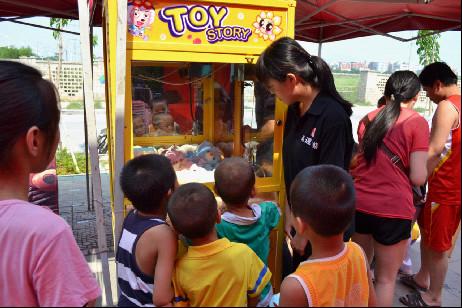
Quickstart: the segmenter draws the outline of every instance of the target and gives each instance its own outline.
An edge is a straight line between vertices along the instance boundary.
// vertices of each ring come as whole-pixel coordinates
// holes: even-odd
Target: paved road
[[[87,194],[86,189],[86,179],[85,175],[78,175],[74,176],[59,176],[58,184],[59,196],[59,208],[60,214],[69,224],[72,228],[77,242],[84,255],[89,255],[95,253],[97,247],[96,226],[95,212],[88,210]],[[112,225],[112,219],[110,203],[109,186],[109,176],[106,172],[101,175],[102,182],[105,222],[105,226],[107,237],[107,244],[111,251],[113,246]]]

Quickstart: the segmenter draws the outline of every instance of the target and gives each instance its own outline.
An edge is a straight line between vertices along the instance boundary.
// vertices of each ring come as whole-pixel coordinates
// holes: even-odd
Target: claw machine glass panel
[[[221,160],[232,156],[241,156],[247,159],[254,167],[257,177],[264,178],[272,177],[274,172],[274,142],[276,102],[274,97],[261,85],[255,81],[254,65],[210,63],[158,62],[133,61],[131,68],[131,101],[133,148],[133,156],[151,153],[163,155],[169,158],[177,173],[180,184],[191,182],[213,183],[213,171]]]

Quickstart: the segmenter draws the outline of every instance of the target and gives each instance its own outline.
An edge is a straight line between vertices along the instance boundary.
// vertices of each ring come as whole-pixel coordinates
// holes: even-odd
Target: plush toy
[[[183,152],[179,151],[177,147],[173,146],[161,152],[161,154],[169,159],[175,171],[179,171],[191,168],[193,164],[190,160],[186,158]]]
[[[184,144],[186,145],[179,146],[178,149],[180,151],[184,154],[186,158],[191,159],[193,159],[196,155],[196,151],[198,146],[196,145]]]
[[[196,156],[193,160],[197,165],[209,171],[214,170],[223,159],[223,154],[219,148],[213,146],[210,142],[206,141],[198,146]]]
[[[157,150],[153,147],[147,147],[135,146],[133,149],[134,153],[134,157],[137,157],[142,155],[151,154],[157,154]]]

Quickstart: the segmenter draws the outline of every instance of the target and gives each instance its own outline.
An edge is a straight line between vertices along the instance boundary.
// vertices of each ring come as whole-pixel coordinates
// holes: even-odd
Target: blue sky
[[[323,44],[322,49],[322,56],[327,62],[346,61],[359,61],[410,62],[412,66],[418,64],[415,41],[404,43],[382,36],[369,36],[371,37],[359,38],[336,42]],[[26,46],[30,46],[35,53],[44,56],[54,55],[58,46],[53,38],[51,31],[7,22],[0,22],[0,46],[14,46],[19,47]],[[461,70],[461,32],[455,31],[443,33],[440,40],[440,58],[445,61],[460,74]],[[77,35],[64,34],[65,59],[75,61],[79,60],[79,39]],[[99,46],[95,49],[96,56],[102,56],[102,45],[101,28],[96,28],[95,33],[99,38]],[[32,18],[23,21],[49,26],[49,18]],[[304,46],[309,52],[316,55],[318,50],[318,45],[311,43],[305,43]],[[416,36],[416,31],[404,31],[396,34],[405,38]],[[79,33],[78,21],[72,22],[68,29]]]

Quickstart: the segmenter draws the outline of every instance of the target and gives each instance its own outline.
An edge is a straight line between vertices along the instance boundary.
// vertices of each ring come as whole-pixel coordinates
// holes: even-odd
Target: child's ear
[[[299,217],[293,216],[292,218],[292,222],[295,229],[297,233],[302,234],[306,232],[308,227],[308,225]]]

